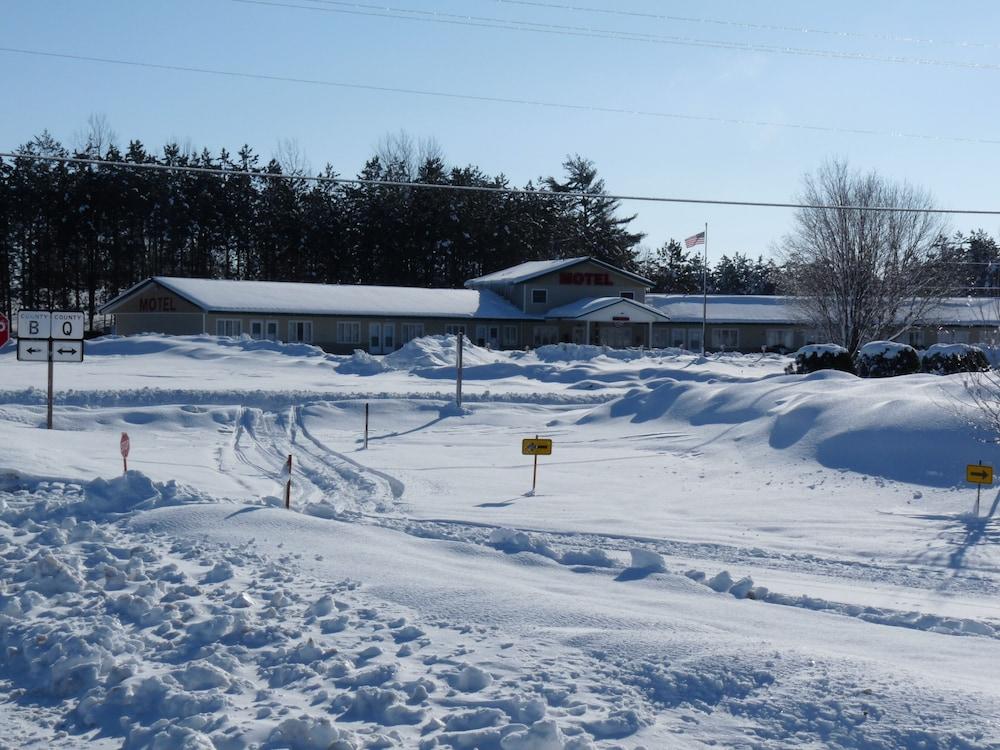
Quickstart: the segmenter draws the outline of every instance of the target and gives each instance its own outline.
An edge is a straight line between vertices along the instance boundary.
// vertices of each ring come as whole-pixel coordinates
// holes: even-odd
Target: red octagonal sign
[[[8,318],[0,313],[0,347],[4,346],[8,342],[10,330]]]

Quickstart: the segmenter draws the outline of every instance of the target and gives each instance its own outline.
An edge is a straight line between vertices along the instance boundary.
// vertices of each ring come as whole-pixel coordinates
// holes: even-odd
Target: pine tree
[[[563,164],[567,179],[561,182],[553,177],[545,178],[541,183],[554,193],[576,193],[582,196],[569,196],[563,202],[566,236],[558,239],[558,246],[553,247],[555,257],[592,256],[622,268],[633,269],[636,265],[636,247],[643,238],[644,234],[628,232],[627,226],[636,218],[635,214],[624,217],[618,216],[620,202],[606,196],[604,179],[599,179],[593,162],[578,155],[567,157]]]

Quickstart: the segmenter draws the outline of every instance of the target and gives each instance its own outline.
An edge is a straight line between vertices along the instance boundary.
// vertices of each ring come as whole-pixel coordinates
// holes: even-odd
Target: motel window
[[[533,304],[547,304],[547,289],[531,289],[531,300]]]
[[[943,329],[939,332],[938,339],[939,343],[970,343],[970,332],[966,330]]]
[[[671,339],[670,332],[671,331],[664,326],[659,325],[654,327],[653,332],[652,345],[657,348],[663,348],[671,345],[670,341]]]
[[[794,348],[794,338],[795,332],[791,329],[766,329],[766,346],[770,349],[781,349],[790,350]]]
[[[288,322],[288,342],[293,343],[312,343],[313,337],[313,329],[311,321],[297,321],[293,320]]]
[[[915,329],[908,332],[908,344],[916,348],[923,348],[925,345],[925,338],[923,330]]]
[[[558,326],[552,325],[542,325],[533,327],[533,345],[536,347],[551,344],[559,343],[559,331]]]
[[[669,346],[684,349],[687,347],[687,342],[686,329],[682,328],[672,328],[670,334],[670,341]]]
[[[445,329],[446,335],[451,335],[466,334],[466,327],[463,325],[459,325],[453,324],[451,325],[446,325]]]
[[[265,338],[268,340],[275,341],[279,341],[279,325],[277,320],[267,320],[265,323]]]
[[[253,340],[261,340],[265,338],[264,331],[264,321],[260,320],[250,320],[250,335]]]
[[[502,340],[502,346],[507,347],[516,347],[518,344],[518,328],[514,325],[503,325]]]
[[[217,335],[222,336],[236,337],[242,335],[242,321],[238,319],[219,319],[217,322]]]
[[[687,350],[693,352],[701,352],[703,347],[702,342],[702,329],[700,328],[691,328],[687,329]]]
[[[620,291],[620,297],[626,299],[635,300],[635,291]]]
[[[414,339],[422,337],[424,334],[424,325],[421,323],[403,323],[401,326],[401,342],[405,343]]]
[[[739,348],[739,333],[738,329],[732,328],[716,328],[712,333],[713,348],[733,350]]]
[[[342,344],[361,344],[361,327],[359,322],[351,321],[338,321],[336,331],[337,343]]]

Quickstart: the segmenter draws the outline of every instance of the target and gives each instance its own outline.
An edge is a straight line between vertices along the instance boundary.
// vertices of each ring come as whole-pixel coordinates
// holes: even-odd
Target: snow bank
[[[452,367],[457,366],[457,337],[453,335],[427,336],[411,340],[398,350],[384,357],[384,362],[395,369],[408,370],[423,368]],[[493,363],[506,358],[505,353],[477,346],[466,338],[463,342],[463,366],[470,366]]]
[[[276,341],[252,339],[248,334],[237,337],[214,336],[205,334],[185,336],[169,336],[161,334],[148,333],[131,336],[110,335],[86,341],[86,357],[161,355],[178,356],[196,360],[213,359],[244,353],[267,353],[288,357],[330,358],[320,347],[304,343],[288,343]]]
[[[337,372],[342,374],[365,375],[374,375],[392,370],[393,368],[386,364],[383,359],[380,359],[362,350],[355,350],[355,352],[345,361],[336,366]]]
[[[843,372],[826,370],[803,376],[783,376],[747,383],[702,383],[667,380],[647,391],[640,390],[593,409],[578,421],[581,425],[620,420],[636,423],[661,422],[710,440],[704,450],[726,452],[738,439],[741,452],[753,454],[761,461],[774,461],[776,451],[786,454],[789,460],[809,459],[823,466],[931,486],[945,487],[964,484],[964,467],[970,456],[983,455],[982,439],[990,434],[973,428],[982,424],[979,413],[970,405],[962,382],[945,380],[933,375],[916,375],[888,380],[864,380]],[[724,434],[724,442],[714,439]]]

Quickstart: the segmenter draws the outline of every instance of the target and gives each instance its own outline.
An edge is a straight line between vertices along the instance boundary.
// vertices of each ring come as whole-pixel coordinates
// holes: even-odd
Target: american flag
[[[690,248],[705,243],[705,232],[701,232],[697,234],[689,237],[685,239],[685,247]]]

